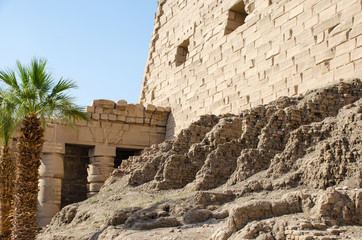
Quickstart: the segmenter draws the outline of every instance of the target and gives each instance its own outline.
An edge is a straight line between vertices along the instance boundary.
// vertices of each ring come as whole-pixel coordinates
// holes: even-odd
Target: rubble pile
[[[195,190],[204,190],[214,188],[226,183],[230,185],[244,181],[261,171],[267,170],[267,178],[276,178],[285,177],[284,181],[272,183],[264,179],[254,184],[261,185],[256,188],[269,190],[287,186],[306,185],[311,187],[324,188],[338,184],[346,178],[355,178],[358,185],[362,187],[361,170],[358,166],[361,160],[362,136],[360,113],[361,113],[361,82],[356,80],[350,83],[341,83],[332,87],[311,91],[303,97],[293,98],[284,97],[267,105],[262,105],[252,109],[243,111],[240,115],[223,115],[219,116],[207,115],[202,117],[180,133],[175,140],[166,142],[145,151],[143,155],[130,158],[128,161],[124,161],[114,175],[120,175],[130,173],[129,184],[134,186],[153,181],[154,188],[161,189],[181,188],[192,182]]]

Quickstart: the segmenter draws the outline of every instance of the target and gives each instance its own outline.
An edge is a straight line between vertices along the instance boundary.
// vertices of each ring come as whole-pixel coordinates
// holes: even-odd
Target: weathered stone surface
[[[341,0],[326,1],[319,6],[317,1],[295,0],[274,1],[260,0],[245,0],[201,1],[195,2],[172,0],[167,0],[164,4],[160,4],[156,17],[140,97],[142,103],[172,107],[174,122],[168,129],[168,139],[174,137],[200,116],[206,114],[224,114],[228,113],[239,114],[241,110],[268,103],[282,96],[292,97],[304,94],[309,90],[318,88],[350,78],[362,76],[361,69],[362,58],[360,37],[362,32],[362,22],[353,18],[360,19],[361,3],[355,0],[345,1]]]
[[[251,222],[255,220],[267,219],[273,217],[301,212],[305,212],[308,214],[314,214],[313,219],[318,220],[323,219],[330,226],[338,224],[359,224],[360,216],[355,214],[357,204],[359,200],[353,197],[362,190],[350,190],[345,192],[337,191],[333,188],[331,188],[316,197],[308,196],[304,193],[300,192],[293,192],[283,196],[280,201],[250,201],[231,209],[229,218],[227,222],[227,226],[219,229],[215,232],[211,239],[228,239],[234,233],[243,229],[236,239],[243,238],[248,238],[265,237],[262,232],[264,231],[277,235],[276,231],[280,232],[279,236],[283,239],[289,235],[295,236],[304,235],[308,240],[308,231],[298,232],[285,230],[285,222],[275,229],[270,226],[266,226],[258,222]],[[298,222],[298,226],[289,228],[294,230],[299,229],[303,230],[320,229],[325,229],[327,225],[319,224],[315,224],[315,228],[311,222]],[[315,205],[314,207],[301,209],[302,199],[307,197],[311,198]],[[321,232],[321,235],[337,234],[341,231],[329,229],[327,232]],[[275,226],[275,222],[269,220],[269,224]],[[309,231],[317,236],[318,232]]]
[[[140,208],[134,207],[133,208],[129,208],[120,210],[116,210],[109,218],[105,220],[105,224],[108,226],[116,226],[122,224],[124,224],[128,218],[129,217],[135,212],[139,210],[140,210]]]
[[[162,217],[160,218],[159,218],[150,222],[137,223],[134,225],[134,229],[146,230],[149,229],[159,228],[172,227],[176,227],[180,225],[180,223],[176,218],[172,217]]]
[[[196,190],[211,189],[226,183],[232,185],[245,180],[257,173],[266,170],[275,178],[284,177],[280,182],[272,184],[266,180],[254,180],[247,183],[243,191],[259,191],[263,189],[279,189],[286,185],[292,186],[301,181],[312,187],[326,188],[342,181],[347,177],[351,176],[361,184],[360,175],[358,164],[361,158],[360,149],[362,148],[361,129],[357,127],[362,124],[359,118],[362,92],[362,84],[360,80],[356,80],[346,83],[341,83],[330,87],[308,92],[307,96],[294,98],[281,98],[274,102],[244,111],[239,115],[228,114],[219,116],[205,115],[185,129],[174,140],[144,151],[142,155],[130,159],[122,164],[115,174],[122,174],[131,173],[128,184],[137,185],[154,180],[152,185],[159,189],[181,188],[192,182]],[[314,149],[318,150],[313,153],[318,155],[305,158],[302,163],[298,161],[309,154]],[[301,168],[307,171],[296,170]]]
[[[188,224],[203,222],[207,220],[213,216],[211,215],[213,215],[211,211],[206,209],[193,209],[195,210],[190,210],[184,214],[183,219],[184,222]]]

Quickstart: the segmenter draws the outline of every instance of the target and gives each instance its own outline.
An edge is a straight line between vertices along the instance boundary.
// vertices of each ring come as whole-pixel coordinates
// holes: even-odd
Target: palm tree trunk
[[[37,198],[39,189],[38,187],[40,162],[41,158],[41,151],[43,143],[44,130],[41,126],[40,119],[34,114],[29,114],[23,119],[21,129],[20,127],[17,147],[18,149],[18,154],[16,166],[16,178],[14,190],[14,213],[12,221],[12,239],[21,240],[34,240],[38,232],[37,217]]]
[[[13,196],[14,176],[14,172],[15,168],[9,147],[10,146],[4,146],[1,153],[0,160],[0,239],[6,240],[10,240],[11,234],[11,228],[10,215],[11,207]]]

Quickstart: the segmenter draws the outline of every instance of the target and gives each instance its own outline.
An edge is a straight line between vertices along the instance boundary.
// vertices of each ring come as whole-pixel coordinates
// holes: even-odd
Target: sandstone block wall
[[[149,104],[145,107],[141,104],[129,104],[125,101],[121,100],[116,103],[109,100],[95,100],[86,110],[91,118],[91,122],[82,121],[77,123],[73,128],[60,124],[56,119],[48,122],[45,134],[45,140],[42,151],[42,163],[40,167],[40,190],[38,198],[39,208],[38,221],[41,226],[48,224],[53,216],[60,210],[62,195],[62,184],[64,184],[65,175],[64,168],[64,156],[67,155],[67,145],[80,146],[84,146],[89,149],[88,154],[82,154],[89,158],[89,164],[84,170],[87,174],[87,183],[88,197],[92,196],[98,192],[114,169],[114,165],[116,154],[116,149],[135,150],[141,150],[154,144],[165,141],[166,125],[170,108],[158,107]],[[77,182],[68,182],[66,184],[70,190]]]
[[[160,0],[146,66],[140,99],[141,103],[172,107],[172,113],[167,126],[167,138],[169,138],[203,114],[238,113],[244,109],[267,103],[281,96],[293,96],[305,93],[308,90],[331,84],[344,79],[362,76],[362,2],[358,0],[243,0]]]
[[[121,100],[116,103],[109,100],[94,100],[91,106],[88,106],[86,110],[89,114],[92,121],[88,123],[84,121],[77,123],[73,129],[57,123],[56,119],[48,123],[45,136],[45,142],[85,145],[95,145],[104,144],[115,147],[127,149],[142,149],[155,143],[159,143],[164,141],[165,128],[170,108],[158,107],[149,104],[145,107],[141,104],[129,104],[125,101]]]

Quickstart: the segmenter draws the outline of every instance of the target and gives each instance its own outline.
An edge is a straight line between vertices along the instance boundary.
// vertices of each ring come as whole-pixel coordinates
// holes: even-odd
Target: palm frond
[[[51,88],[53,84],[52,78],[50,73],[49,75],[46,71],[47,60],[45,59],[41,59],[33,58],[29,67],[28,70],[30,77],[31,82],[34,87],[39,90],[39,95],[41,96],[46,94]]]
[[[17,71],[19,78],[20,76],[22,86],[23,88],[27,86],[29,82],[30,79],[27,68],[22,65],[20,61],[17,61]]]
[[[0,71],[0,80],[1,80],[7,85],[12,88],[19,90],[19,86],[18,85],[16,76],[15,72],[9,69],[7,69],[3,71]]]
[[[73,89],[74,89],[78,88],[77,84],[73,81],[69,79],[64,79],[62,77],[54,87],[52,90],[51,95],[50,93],[49,97],[57,96],[56,95],[68,90]]]
[[[17,109],[16,98],[14,98],[12,93],[9,91],[1,91],[0,94],[0,139],[3,146],[8,146],[12,135],[20,123],[20,119],[18,114],[17,113]]]

